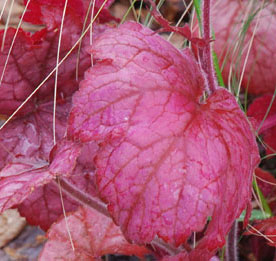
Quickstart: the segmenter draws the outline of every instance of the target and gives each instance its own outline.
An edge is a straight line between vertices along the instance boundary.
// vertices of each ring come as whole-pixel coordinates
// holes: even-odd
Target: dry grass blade
[[[68,1],[69,0],[66,0],[65,3],[63,12],[62,17],[61,23],[59,36],[58,43],[57,55],[56,64],[55,79],[54,91],[54,95],[53,114],[53,143],[55,146],[56,142],[56,106],[57,92],[58,74],[58,67],[60,55],[60,51],[61,41],[63,29],[64,21],[67,7]]]
[[[4,35],[3,36],[1,49],[2,53],[4,49],[4,46],[6,35],[8,29],[10,18],[11,16],[14,3],[14,0],[12,0],[10,8],[8,13],[8,17],[5,25]]]

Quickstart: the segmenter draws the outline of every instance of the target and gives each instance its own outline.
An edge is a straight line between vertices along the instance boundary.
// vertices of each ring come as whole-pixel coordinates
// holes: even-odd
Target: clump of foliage
[[[244,225],[248,223],[251,211],[251,193],[254,169],[258,166],[260,159],[255,133],[256,128],[263,131],[265,142],[274,130],[274,109],[256,115],[257,102],[268,104],[269,98],[256,99],[247,113],[254,118],[251,124],[232,93],[218,85],[216,75],[220,76],[219,69],[214,70],[211,43],[210,17],[215,7],[214,1],[204,0],[200,10],[199,1],[195,1],[202,31],[202,36],[194,36],[188,25],[173,28],[161,15],[151,0],[151,13],[164,30],[182,34],[192,46],[179,50],[152,30],[136,22],[128,22],[118,25],[118,20],[107,11],[113,1],[63,0],[25,0],[26,11],[22,18],[29,23],[43,25],[42,29],[34,33],[12,28],[1,31],[0,43],[2,47],[0,63],[1,83],[0,113],[3,120],[0,132],[0,210],[16,207],[30,224],[37,225],[46,231],[48,240],[40,256],[40,260],[96,260],[107,253],[143,256],[150,254],[161,260],[209,260],[225,245],[227,235],[235,221],[247,209]],[[254,86],[247,89],[255,93],[265,93]],[[264,198],[261,204],[268,204]],[[259,189],[255,181],[255,190]]]

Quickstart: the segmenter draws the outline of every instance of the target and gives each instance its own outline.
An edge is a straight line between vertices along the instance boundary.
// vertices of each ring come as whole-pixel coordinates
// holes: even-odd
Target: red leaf
[[[274,176],[270,173],[261,169],[262,168],[258,168],[255,170],[255,174],[257,178],[258,186],[261,188],[262,192],[267,199],[270,197],[273,197],[275,193],[276,180]]]
[[[52,30],[60,26],[63,12],[65,4],[65,0],[32,0],[28,6],[28,10],[24,18],[25,21],[30,22],[34,24],[43,24],[47,26],[48,30]],[[90,1],[91,0],[68,0],[66,11],[65,22],[69,16],[68,22],[69,21],[73,22],[81,27],[84,22]],[[101,23],[108,22],[113,20],[116,21],[116,19],[109,13],[108,9],[115,0],[108,0],[105,5],[103,0],[95,0],[94,14],[95,16],[103,4],[104,6],[99,15],[97,20]],[[27,0],[25,0],[26,4]]]
[[[74,186],[83,193],[86,193],[91,196],[97,196],[94,181],[94,165],[92,160],[96,150],[97,150],[97,145],[93,143],[88,144],[82,148],[80,156],[80,151],[78,146],[68,141],[61,141],[51,153],[54,159],[49,168],[52,175],[54,174],[62,177],[69,176],[65,180]],[[25,217],[30,224],[35,225],[39,225],[42,229],[47,230],[51,225],[54,222],[63,214],[60,192],[56,181],[39,188],[37,188],[32,195],[27,198],[23,203],[18,206],[21,215]],[[66,212],[75,210],[79,203],[74,200],[63,191],[63,200]]]
[[[24,20],[33,24],[43,25],[42,24],[46,25],[48,30],[52,30],[60,26],[62,18],[63,11],[65,3],[65,0],[31,0],[28,6],[28,9],[24,17]],[[69,15],[71,21],[72,21],[77,25],[81,26],[83,22],[85,15],[85,9],[84,2],[86,1],[80,0],[68,0],[66,12],[66,19]],[[25,4],[28,2],[25,0]]]
[[[48,32],[43,30],[33,35],[20,30],[18,34],[6,69],[4,73],[4,77],[1,85],[0,114],[10,115],[30,94],[45,78],[56,66],[56,60],[58,41],[58,32]],[[59,68],[58,89],[58,99],[65,99],[71,96],[78,86],[78,82],[76,79],[76,72],[77,50],[75,50]],[[21,114],[25,114],[33,111],[36,105],[37,101],[40,103],[53,100],[54,76],[53,74],[48,81],[44,84],[32,99],[32,102],[27,104]],[[71,28],[64,29],[60,54],[60,59],[64,57],[78,38],[78,34],[72,32]],[[7,32],[4,51],[0,53],[0,73],[2,74],[10,45],[15,33],[15,29],[9,29]],[[84,71],[90,64],[90,57],[83,50],[80,57],[80,63],[79,72],[81,77]],[[2,39],[3,31],[0,34],[0,39]]]
[[[26,218],[29,224],[33,225],[37,225],[41,227],[45,231],[49,229],[49,228],[63,213],[60,194],[59,190],[57,186],[54,182],[50,182],[52,183],[47,184],[42,187],[36,187],[35,191],[26,199],[20,204],[16,206],[20,213],[20,215]],[[72,211],[76,210],[79,205],[78,203],[63,193],[63,199],[64,205],[66,212]]]
[[[109,205],[109,209],[114,219],[121,227],[129,240],[139,243],[149,243],[157,235],[172,244],[179,245],[187,240],[193,231],[199,231],[203,229],[209,216],[213,216],[205,236],[198,247],[212,251],[224,244],[224,239],[233,222],[250,201],[252,174],[259,160],[257,145],[246,118],[231,94],[223,89],[219,89],[204,102],[200,103],[204,81],[198,66],[189,51],[180,52],[156,34],[136,23],[127,23],[118,29],[104,32],[96,42],[92,51],[100,62],[87,72],[79,90],[74,96],[72,109],[69,120],[68,132],[71,137],[85,141],[96,139],[102,140],[102,147],[96,158],[97,178],[100,194]]]
[[[183,252],[183,253],[178,254],[174,256],[167,256],[161,259],[163,260],[160,261],[188,261],[189,259],[189,257],[187,253]]]
[[[47,170],[47,164],[43,161],[39,162],[37,161],[31,162],[24,159],[24,161],[16,163],[8,164],[0,173],[0,212],[12,207],[15,205],[20,203],[28,197],[36,188],[45,184],[52,180],[52,176]]]
[[[21,30],[19,31],[5,70],[4,67],[11,44],[15,33],[15,29],[8,29],[3,52],[0,52],[0,73],[4,73],[4,77],[1,85],[0,114],[10,115],[52,71],[56,66],[57,53],[59,40],[60,28],[60,24],[65,0],[54,1],[52,0],[30,0],[29,11],[28,11],[25,18],[30,22],[48,24],[46,28],[32,35]],[[82,40],[82,47],[78,55],[78,47],[72,51],[69,56],[59,67],[57,91],[58,98],[65,99],[71,96],[78,87],[78,82],[76,75],[76,65],[78,68],[78,78],[81,79],[85,70],[91,65],[91,57],[85,50],[89,43],[89,37],[85,36]],[[61,61],[79,39],[83,30],[83,23],[85,19],[85,13],[88,6],[87,1],[79,0],[69,0],[66,15],[63,26],[60,49],[60,59]],[[32,112],[37,102],[53,101],[55,80],[54,74],[53,74],[43,85],[34,96],[31,103],[27,104],[21,113]],[[106,29],[106,26],[99,26],[96,22],[93,28],[93,38]],[[2,44],[2,39],[4,34],[4,30],[0,30],[0,44]]]
[[[40,256],[40,260],[83,260],[97,260],[103,255],[112,253],[113,254],[121,254],[142,256],[149,252],[146,248],[128,243],[124,238],[119,228],[113,223],[111,219],[104,216],[93,210],[84,208],[78,208],[80,209],[70,215],[67,220],[73,243],[75,247],[75,251],[73,251],[68,236],[67,228],[64,219],[60,220],[58,223],[53,225],[47,234],[48,240]]]
[[[77,160],[81,152],[81,146],[73,142],[71,142],[66,140],[62,140],[57,144],[55,145],[51,152],[50,158],[52,158],[52,162],[48,170],[58,176],[59,175],[63,177],[70,175],[75,168],[77,163]]]
[[[276,132],[276,101],[274,100],[272,95],[263,95],[263,96],[256,98],[250,106],[249,105],[248,112],[248,116],[253,117],[256,121],[256,128],[263,137],[263,139],[266,145],[267,145],[266,150],[267,154],[275,153],[276,151],[276,138],[275,140]],[[270,108],[270,105],[271,101],[273,101],[273,102]]]
[[[48,183],[58,174],[60,174],[60,169],[56,167],[62,154],[66,157],[72,157],[72,153],[78,154],[78,147],[71,144],[71,151],[59,151],[64,153],[61,153],[56,160],[52,161],[53,166],[49,168],[49,154],[53,146],[52,115],[53,102],[39,106],[32,114],[13,121],[8,124],[0,132],[0,157],[0,167],[2,170],[0,176],[0,207],[1,211],[23,202],[35,189]],[[67,115],[70,104],[66,104],[57,106],[56,123],[56,136],[58,141],[64,134]],[[62,174],[67,175],[75,166],[75,162],[71,159],[62,170]],[[39,210],[43,211],[42,205]]]
[[[49,154],[54,144],[53,143],[53,103],[49,102],[38,106],[32,114],[13,121],[6,125],[0,132],[0,168],[3,168],[7,163],[11,163],[18,160],[16,158],[30,158],[34,161],[42,161],[49,162]],[[70,102],[62,105],[57,106],[56,117],[56,137],[59,141],[64,135],[66,122],[68,111],[70,108]]]
[[[245,70],[242,83],[242,87],[246,89],[248,85],[248,92],[252,94],[273,93],[275,89],[276,75],[275,73],[276,67],[275,61],[276,57],[275,48],[276,50],[276,43],[274,39],[276,32],[276,28],[275,3],[266,3],[258,19],[258,11],[260,11],[262,3],[251,5],[250,1],[227,0],[219,1],[213,0],[211,12],[212,22],[212,26],[215,36],[214,49],[218,55],[220,65],[223,69],[223,74],[224,80],[227,84],[230,70],[232,66],[232,75],[236,75],[236,78],[240,79],[242,72],[244,63],[246,62]],[[251,47],[250,42],[254,32],[257,21],[258,20],[258,25]],[[249,58],[246,61],[247,49],[250,48]],[[248,30],[247,26],[249,22]],[[243,40],[244,33],[245,36]]]
[[[258,220],[254,226],[255,229],[250,229],[245,233],[243,234],[247,235],[251,235],[252,234],[260,236],[260,235],[258,232],[258,231],[265,235],[268,243],[270,245],[276,247],[276,217],[273,217],[265,220],[259,221]]]

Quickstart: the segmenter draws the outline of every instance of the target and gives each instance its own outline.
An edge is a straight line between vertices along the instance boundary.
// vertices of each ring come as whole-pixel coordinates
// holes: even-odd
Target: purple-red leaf
[[[6,68],[1,86],[0,110],[0,114],[10,115],[30,94],[45,78],[56,66],[56,59],[58,43],[58,32],[49,32],[44,29],[32,35],[21,30],[18,34]],[[75,50],[63,64],[59,67],[58,90],[58,99],[64,99],[70,97],[79,85],[76,79],[76,71],[77,51]],[[41,103],[53,100],[54,77],[53,76],[45,83],[37,93],[25,107],[21,113],[22,115],[33,111],[37,103]],[[72,32],[71,27],[64,29],[60,51],[60,58],[64,57],[78,38],[78,34]],[[8,51],[15,33],[15,29],[9,29],[7,32],[4,51],[0,53],[0,73],[2,74],[7,57]],[[90,56],[83,51],[80,56],[79,72],[81,76],[90,63]],[[3,31],[0,34],[0,39],[2,39]]]
[[[80,149],[80,145],[67,141],[63,140],[54,147],[51,153],[53,160],[48,169],[51,174],[56,176],[65,177],[65,181],[70,183],[74,188],[82,193],[87,194],[88,198],[92,196],[97,196],[94,181],[94,171],[93,156],[97,149],[97,145],[94,143],[87,144]],[[26,199],[18,207],[21,215],[25,217],[30,224],[35,225],[39,225],[42,229],[47,230],[53,222],[55,222],[63,213],[61,200],[62,200],[66,211],[71,211],[75,210],[79,203],[68,195],[62,188],[62,199],[61,198],[59,186],[57,181],[55,181],[45,185],[45,186],[38,188]]]
[[[24,17],[24,20],[33,24],[43,24],[47,26],[48,30],[52,30],[60,26],[62,20],[62,16],[65,4],[65,0],[32,0],[29,4],[27,12]],[[87,14],[88,11],[90,14],[92,9],[88,10],[90,0],[68,0],[66,11],[65,22],[69,16],[69,21],[81,27]],[[94,7],[94,15],[96,15],[99,9],[103,6],[101,11],[98,16],[98,21],[102,23],[111,21],[116,19],[109,13],[108,9],[115,0],[109,0],[106,2],[102,0],[95,0]],[[24,1],[27,3],[27,0]]]
[[[1,200],[0,207],[1,211],[12,206],[17,205],[26,200],[28,196],[38,188],[48,183],[58,175],[66,175],[74,169],[76,160],[79,153],[79,149],[77,145],[70,143],[71,150],[63,150],[59,149],[60,153],[52,162],[53,166],[49,168],[49,154],[53,146],[53,132],[52,127],[53,107],[53,103],[50,102],[37,107],[33,114],[15,120],[6,125],[0,132],[0,165],[1,169],[0,178],[0,195]],[[57,140],[61,139],[64,135],[67,116],[70,106],[70,102],[62,105],[57,105],[56,122],[56,136]],[[60,157],[63,155],[68,162],[61,170],[60,165],[63,159]],[[67,158],[72,158],[69,163]],[[75,154],[75,160],[73,160],[73,154]],[[39,209],[43,210],[42,205]]]
[[[102,140],[101,149],[97,156],[97,182],[101,196],[108,203],[110,212],[129,240],[140,243],[150,243],[157,235],[171,244],[179,245],[187,240],[193,231],[200,231],[204,229],[208,217],[212,217],[205,236],[198,246],[199,251],[213,251],[224,244],[226,235],[234,221],[250,201],[252,174],[259,160],[257,146],[248,121],[231,94],[223,89],[219,89],[202,103],[203,96],[204,80],[197,64],[188,49],[181,52],[150,30],[136,23],[128,23],[115,30],[107,31],[99,37],[93,46],[92,52],[99,62],[85,74],[85,80],[81,82],[80,89],[74,96],[72,109],[69,119],[68,133],[71,138],[83,141]]]
[[[33,113],[15,120],[6,125],[0,132],[0,168],[3,168],[7,163],[11,163],[19,158],[24,158],[39,162],[42,161],[49,162],[49,154],[52,149],[53,145],[53,102],[50,102],[37,106]],[[56,115],[56,139],[59,140],[64,136],[67,116],[71,106],[70,102],[57,106]]]
[[[248,109],[248,116],[252,117],[255,119],[256,123],[255,123],[258,133],[262,135],[265,143],[266,149],[267,154],[275,153],[276,151],[276,138],[275,140],[276,134],[276,102],[273,96],[268,94],[257,98],[250,105]]]
[[[41,261],[46,260],[69,260],[73,261],[84,260],[98,260],[103,255],[112,253],[113,254],[119,254],[143,256],[149,252],[146,248],[128,243],[123,236],[119,228],[113,223],[111,219],[104,216],[91,209],[80,208],[75,212],[69,215],[67,219],[69,229],[75,249],[73,252],[68,235],[67,228],[64,218],[57,223],[53,225],[47,234],[48,240],[41,254],[40,259]]]
[[[246,233],[243,234],[248,235],[252,235],[250,234],[257,235],[255,234],[260,235],[258,232],[260,232],[262,236],[263,234],[267,240],[267,243],[272,246],[276,247],[276,237],[275,239],[276,231],[276,217],[273,217],[265,220],[263,220],[257,221],[255,225],[254,226],[254,230],[253,228],[249,229]]]
[[[40,226],[44,231],[48,230],[52,223],[62,216],[63,211],[62,206],[61,198],[59,190],[57,186],[53,181],[41,187],[37,187],[31,195],[20,204],[18,201],[16,206],[20,213],[20,215],[26,218],[29,224],[34,225]],[[63,193],[63,201],[66,212],[76,210],[79,205],[78,203]]]
[[[47,170],[47,162],[42,161],[40,162],[36,161],[32,162],[31,160],[27,161],[25,158],[24,160],[10,164],[1,170],[0,175],[0,212],[12,207],[15,205],[20,203],[26,199],[36,188],[45,184],[52,180],[53,177],[51,175]]]

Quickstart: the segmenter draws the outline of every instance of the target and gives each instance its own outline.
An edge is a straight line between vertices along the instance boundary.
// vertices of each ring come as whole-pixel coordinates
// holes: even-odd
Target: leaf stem
[[[202,22],[203,20],[203,39],[208,43],[203,49],[203,51],[201,61],[201,65],[203,70],[206,74],[207,86],[207,92],[209,92],[209,94],[213,93],[217,88],[217,82],[216,77],[214,72],[212,56],[210,38],[211,40],[210,23],[210,1],[212,0],[204,0],[203,3],[203,17]]]
[[[237,242],[238,223],[237,221],[236,221],[235,221],[232,226],[230,231],[228,235],[226,249],[226,261],[238,261],[238,257]]]
[[[67,180],[64,179],[60,177],[59,179],[61,181],[59,182],[56,179],[55,182],[59,187],[59,184],[60,184],[62,191],[66,193],[69,196],[81,204],[93,209],[108,217],[110,217],[110,215],[107,209],[105,204],[102,202],[96,197],[94,197],[85,193]]]
[[[61,188],[63,192],[64,192],[73,199],[82,205],[97,211],[107,217],[111,218],[111,217],[107,209],[106,204],[105,204],[99,200],[101,199],[94,197],[84,192],[78,188],[73,184],[63,178],[59,177],[58,179],[54,180],[56,185]],[[161,249],[167,254],[173,255],[178,254],[179,250],[172,247],[160,239],[156,238],[151,243],[151,245],[155,246],[157,248]],[[152,251],[154,247],[149,249]]]

